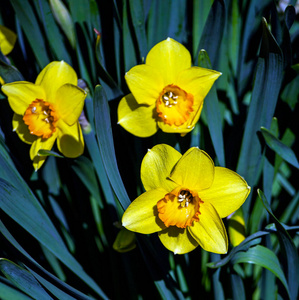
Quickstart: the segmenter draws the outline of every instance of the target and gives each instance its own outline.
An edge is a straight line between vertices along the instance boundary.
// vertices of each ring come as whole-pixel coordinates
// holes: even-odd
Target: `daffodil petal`
[[[147,153],[143,159],[141,166],[141,179],[145,189],[146,190],[154,189],[162,186],[165,190],[170,191],[175,188],[176,184],[167,179],[175,165],[182,156],[179,152],[170,146],[164,144],[160,144],[155,146],[151,149],[149,149]]]
[[[13,129],[18,135],[20,139],[24,142],[28,144],[32,144],[37,138],[37,136],[30,134],[28,127],[24,122],[23,120],[23,116],[22,115],[14,114],[13,117],[12,123]]]
[[[148,54],[146,58],[146,64],[155,68],[160,71],[161,74],[163,74],[163,78],[165,78],[165,86],[171,84],[177,84],[176,79],[179,73],[183,70],[191,67],[191,56],[188,50],[181,44],[171,38],[167,38],[167,39],[159,43],[152,48]]]
[[[238,246],[246,237],[245,223],[243,215],[242,208],[239,208],[237,211],[227,218],[228,222],[228,229],[229,239],[234,248],[235,247]]]
[[[46,100],[51,103],[55,103],[57,99],[56,98],[56,92],[59,88],[65,84],[69,83],[70,84],[77,85],[77,77],[76,73],[72,67],[63,61],[57,62],[59,61],[55,61],[48,64],[39,74],[37,78],[35,84],[43,87],[46,92],[47,98]]]
[[[9,54],[12,50],[15,44],[17,37],[17,35],[12,31],[4,26],[1,26],[0,24],[0,48],[1,52],[5,55]]]
[[[82,89],[74,85],[70,84],[65,84],[60,87],[57,91],[55,99],[56,99],[56,108],[59,114],[59,117],[63,119],[65,123],[69,125],[73,125],[77,121],[81,114],[83,109],[84,104],[84,100],[86,96],[86,92]]]
[[[200,190],[209,188],[212,184],[214,177],[214,165],[213,161],[207,153],[195,147],[188,150],[181,158],[175,166],[171,174],[170,179],[179,184],[192,190]]]
[[[70,126],[68,125],[62,120],[61,119],[57,125],[59,129],[57,144],[59,151],[65,156],[70,158],[74,158],[79,156],[83,153],[84,149],[84,141],[80,124],[77,121],[74,125]]]
[[[132,94],[129,94],[124,97],[121,100],[118,107],[118,123],[126,130],[132,134],[139,137],[147,137],[151,136],[157,132],[157,125],[156,121],[154,117],[155,111],[155,105],[148,106],[146,105],[142,105],[138,104]]]
[[[125,77],[127,84],[131,92],[134,96],[138,104],[142,104],[151,105],[155,104],[157,99],[158,99],[160,94],[165,86],[166,85],[160,73],[154,68],[145,64],[141,65],[138,65],[129,70],[126,74]]]
[[[205,97],[208,93],[216,79],[222,74],[216,71],[199,67],[192,67],[182,71],[179,75],[177,81],[177,85],[179,86],[187,92],[192,94],[194,98],[194,105],[200,105],[203,101]]]
[[[192,237],[188,231],[184,228],[179,228],[175,226],[171,226],[159,232],[158,235],[162,243],[167,249],[171,251],[175,254],[184,254],[189,252],[195,249],[198,245],[198,244]]]
[[[228,247],[228,240],[227,233],[221,218],[212,204],[206,202],[200,206],[200,211],[201,213],[199,222],[194,222],[193,226],[187,227],[192,236],[204,250],[211,252],[222,254],[227,253]]]
[[[34,100],[38,99],[45,100],[45,92],[42,87],[29,82],[23,81],[19,81],[17,82],[9,83],[2,86],[2,90],[4,94],[8,97],[9,104],[12,109],[16,114],[23,115],[28,107]]]
[[[38,152],[40,149],[47,150],[51,150],[53,146],[56,139],[57,135],[55,132],[51,137],[46,139],[38,138],[32,143],[30,150],[30,159],[33,160],[34,160],[35,157],[38,156]]]
[[[141,195],[136,199],[132,202],[125,212],[122,218],[122,225],[129,230],[145,234],[148,234],[163,230],[165,227],[164,223],[159,219],[156,205],[158,201],[162,199],[168,191],[161,189],[155,189],[146,192]]]
[[[199,196],[203,201],[212,203],[214,207],[215,207],[221,218],[227,217],[227,216],[235,211],[243,204],[250,192],[250,188],[244,179],[236,173],[226,168],[220,167],[215,167],[214,181],[210,188],[199,192]]]

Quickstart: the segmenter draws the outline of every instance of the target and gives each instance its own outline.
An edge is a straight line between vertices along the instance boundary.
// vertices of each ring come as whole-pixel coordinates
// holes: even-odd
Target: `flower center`
[[[193,95],[186,92],[177,86],[175,85],[169,85],[164,88],[159,97],[156,103],[156,108],[158,115],[158,117],[162,119],[165,124],[179,126],[186,122],[189,118],[190,114],[193,110],[192,105],[193,107]]]
[[[28,127],[31,134],[44,138],[48,138],[52,136],[53,132],[55,132],[56,128],[55,124],[58,119],[57,114],[55,111],[53,104],[51,104],[40,99],[36,99],[30,104],[26,110],[23,118],[24,122]]]
[[[158,215],[159,217],[167,227],[172,226],[176,226],[180,228],[185,228],[188,226],[192,226],[194,221],[197,222],[199,221],[200,209],[200,204],[204,203],[198,196],[197,192],[190,191],[189,189],[182,189],[180,186],[169,193],[162,199],[157,203]]]

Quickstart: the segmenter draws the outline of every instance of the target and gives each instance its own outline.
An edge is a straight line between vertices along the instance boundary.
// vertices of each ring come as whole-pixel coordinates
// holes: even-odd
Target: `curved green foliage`
[[[290,148],[284,144],[271,133],[270,131],[263,127],[261,127],[261,131],[264,138],[268,146],[275,152],[279,155],[286,161],[290,163],[292,165],[297,168],[299,168],[299,163],[294,153],[291,148]]]
[[[34,299],[30,297],[25,294],[16,288],[17,287],[12,286],[11,282],[4,278],[0,277],[0,291],[1,299],[4,300],[12,300],[10,299],[19,300],[31,300]]]
[[[52,298],[42,287],[34,277],[34,276],[24,269],[12,262],[8,260],[4,259],[0,259],[0,269],[7,278],[23,291],[30,296],[35,299],[40,299],[51,300]]]
[[[289,291],[287,282],[284,274],[279,263],[279,261],[277,257],[274,252],[267,248],[260,245],[257,245],[257,246],[250,248],[245,252],[239,252],[232,258],[232,262],[233,264],[242,263],[249,263],[258,265],[263,267],[271,271],[277,277],[278,277],[285,287],[289,295]]]
[[[274,215],[269,204],[262,191],[258,189],[258,194],[264,206],[269,214],[275,223],[277,230],[278,235],[280,239],[280,245],[284,255],[287,265],[287,275],[289,290],[289,292],[291,299],[296,299],[298,295],[299,281],[299,261],[298,252],[294,243],[290,236],[284,227]]]
[[[95,91],[94,105],[96,133],[101,154],[102,158],[106,171],[108,177],[112,187],[117,197],[122,205],[123,209],[125,209],[129,206],[131,202],[128,196],[119,173],[115,156],[113,140],[111,128],[110,113],[107,99],[104,91],[101,86],[96,86]]]

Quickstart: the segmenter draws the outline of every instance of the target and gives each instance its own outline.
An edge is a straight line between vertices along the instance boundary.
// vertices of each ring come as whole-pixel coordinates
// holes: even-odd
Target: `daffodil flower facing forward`
[[[63,153],[66,157],[76,157],[82,154],[84,149],[84,142],[80,125],[78,119],[83,109],[86,92],[77,86],[77,76],[73,68],[63,61],[59,62],[55,61],[47,65],[41,72],[34,83],[23,81],[9,83],[2,86],[2,90],[8,97],[9,104],[14,112],[13,121],[13,130],[16,131],[20,139],[26,143],[31,144],[30,155],[35,170],[39,169],[46,159],[46,156],[39,156],[38,151],[42,149],[47,150],[51,150],[56,140],[59,151]]]
[[[158,232],[159,238],[166,248],[178,254],[188,253],[199,245],[207,251],[218,253],[226,253],[228,248],[228,240],[226,230],[221,218],[224,218],[236,210],[243,204],[250,192],[250,188],[243,178],[229,169],[221,167],[215,167],[212,160],[207,153],[197,148],[191,148],[183,155],[168,145],[160,144],[148,151],[143,160],[141,167],[141,179],[146,191],[131,203],[123,215],[122,222],[123,226],[132,231],[147,234]]]
[[[120,102],[118,109],[118,123],[131,133],[140,137],[147,137],[156,133],[159,127],[163,132],[185,134],[193,129],[200,116],[204,99],[215,81],[222,74],[216,71],[198,67],[191,67],[191,57],[189,52],[184,46],[172,39],[168,38],[154,46],[147,55],[146,63],[142,65],[138,65],[134,67],[126,73],[125,78],[131,93],[123,98]]]

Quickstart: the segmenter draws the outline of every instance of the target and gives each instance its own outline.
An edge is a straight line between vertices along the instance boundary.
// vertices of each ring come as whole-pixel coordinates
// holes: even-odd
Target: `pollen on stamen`
[[[36,109],[36,107],[33,107],[31,110],[32,113],[35,113]]]
[[[47,116],[48,116],[48,113],[45,111],[43,111],[43,114]]]

